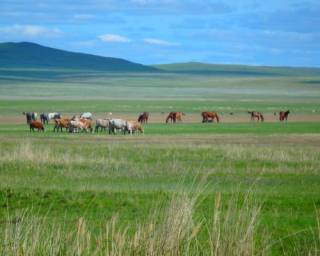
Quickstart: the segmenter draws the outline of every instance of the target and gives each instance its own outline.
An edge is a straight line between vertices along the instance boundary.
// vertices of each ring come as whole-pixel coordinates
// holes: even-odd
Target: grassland
[[[58,72],[52,76],[46,74],[41,77],[27,70],[21,70],[21,75],[2,70],[0,84],[1,99],[0,104],[0,203],[1,255],[57,255],[61,254],[96,255],[176,255],[180,254],[193,255],[318,255],[320,246],[319,227],[320,187],[319,165],[320,161],[320,124],[318,116],[320,109],[320,89],[317,76],[277,75],[251,75],[231,77],[193,74],[112,74],[90,73],[86,75]],[[49,125],[44,133],[30,133],[21,111],[59,111],[66,115],[78,114],[84,111],[91,111],[97,116],[103,116],[110,111],[115,116],[135,118],[140,111],[149,111],[151,115],[150,124],[146,125],[144,135],[125,136],[119,135],[54,133]],[[287,123],[272,122],[256,123],[240,121],[202,124],[195,119],[187,119],[189,115],[197,117],[201,110],[214,109],[223,115],[221,120],[246,117],[246,110],[261,110],[272,118],[273,112],[290,108],[292,115]],[[163,121],[164,113],[176,109],[187,113],[183,124],[168,125],[155,121],[153,117]],[[311,120],[294,119],[309,115]]]

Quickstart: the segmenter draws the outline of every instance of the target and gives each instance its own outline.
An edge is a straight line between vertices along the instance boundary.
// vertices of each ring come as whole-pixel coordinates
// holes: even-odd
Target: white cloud
[[[145,43],[157,45],[170,46],[176,46],[180,44],[176,43],[167,41],[154,38],[146,38],[143,40]]]
[[[122,36],[114,34],[103,34],[105,35],[101,35],[97,37],[104,42],[115,42],[126,43],[132,41],[129,38]]]
[[[10,26],[0,27],[0,33],[1,33],[7,36],[11,36],[16,37],[16,36],[21,37],[21,36],[28,37],[54,37],[59,36],[63,33],[60,29],[56,28],[50,28],[41,26],[31,25],[14,25]]]

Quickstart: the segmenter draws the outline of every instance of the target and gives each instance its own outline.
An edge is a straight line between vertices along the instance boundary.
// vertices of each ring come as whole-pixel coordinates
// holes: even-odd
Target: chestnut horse
[[[149,113],[150,112],[143,112],[143,113],[139,115],[138,120],[138,122],[142,124],[143,123],[148,123]]]
[[[215,112],[203,112],[201,113],[202,119],[202,123],[209,122],[213,122],[214,120],[215,118],[216,120],[219,124],[219,117],[217,113]]]
[[[178,120],[178,122],[182,122],[182,115],[186,115],[182,112],[170,112],[167,117],[166,119],[166,123],[168,123],[170,119],[171,123],[176,123]]]
[[[262,123],[264,121],[264,117],[262,113],[261,112],[253,111],[248,111],[248,112],[251,116],[251,121],[255,121],[253,120],[257,119],[257,121],[261,121]]]
[[[287,121],[288,117],[288,116],[290,112],[289,110],[285,111],[280,111],[279,114],[279,120],[282,121]]]
[[[30,132],[33,131],[34,133],[34,129],[36,129],[39,131],[37,132],[42,131],[44,132],[44,126],[42,122],[37,120],[33,120],[29,125],[30,125]]]

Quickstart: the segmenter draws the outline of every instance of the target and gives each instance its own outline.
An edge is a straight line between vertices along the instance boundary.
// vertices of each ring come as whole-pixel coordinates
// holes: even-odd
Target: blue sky
[[[266,1],[252,0],[237,1],[185,0],[81,0],[74,1],[68,0],[25,1],[18,0],[0,0],[0,42],[15,41],[30,41],[57,48],[106,56],[125,58],[132,61],[149,64],[195,61],[213,63],[288,66],[320,66],[320,1],[292,1],[270,0]]]

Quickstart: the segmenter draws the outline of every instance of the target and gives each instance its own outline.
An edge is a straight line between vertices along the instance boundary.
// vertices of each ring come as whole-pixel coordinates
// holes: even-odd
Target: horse
[[[186,115],[182,112],[170,112],[167,117],[166,119],[166,123],[168,123],[170,119],[171,123],[176,123],[177,121],[182,122],[182,115]]]
[[[31,122],[36,120],[37,118],[37,113],[35,112],[23,112],[22,114],[26,116],[27,124],[30,124]]]
[[[70,125],[70,123],[71,119],[67,118],[62,118],[64,119],[54,119],[55,123],[54,130],[53,129],[54,133],[56,131],[58,132],[60,128],[61,133],[62,132],[62,128],[65,128],[66,130],[69,129]]]
[[[40,116],[41,123],[46,124],[48,124],[49,120],[48,114],[44,113],[41,113]]]
[[[116,130],[120,130],[124,135],[127,129],[127,121],[126,121],[122,119],[110,119],[109,122],[109,134],[115,134]]]
[[[92,120],[83,118],[79,118],[81,119],[71,120],[70,121],[69,132],[77,132],[81,131],[90,132],[88,131],[92,132],[93,131],[92,126]]]
[[[88,112],[85,112],[80,115],[80,120],[81,118],[88,119],[92,120],[93,118],[93,117],[92,113]]]
[[[139,115],[138,120],[139,123],[148,123],[149,113],[150,112],[143,112],[143,113]]]
[[[34,129],[38,129],[38,133],[41,129],[44,133],[44,126],[42,122],[37,120],[32,121],[29,125],[30,125],[30,132],[33,131],[34,133]]]
[[[213,122],[214,120],[215,118],[218,123],[219,123],[220,120],[218,114],[215,112],[203,112],[201,113],[202,119],[202,123],[209,122]]]
[[[132,134],[138,131],[141,133],[145,133],[144,132],[143,128],[140,122],[136,121],[127,121],[126,126],[126,131],[130,134]]]
[[[248,111],[248,112],[251,116],[251,121],[255,121],[253,120],[257,119],[257,121],[261,121],[262,123],[264,121],[264,117],[262,113],[261,112],[253,111]]]
[[[106,130],[109,126],[109,119],[97,119],[96,122],[95,128],[95,132],[98,132],[99,131],[99,127],[102,132],[102,130],[106,131]]]
[[[282,121],[287,121],[288,117],[288,116],[290,113],[290,111],[288,110],[286,111],[280,111],[279,114],[279,120]]]

